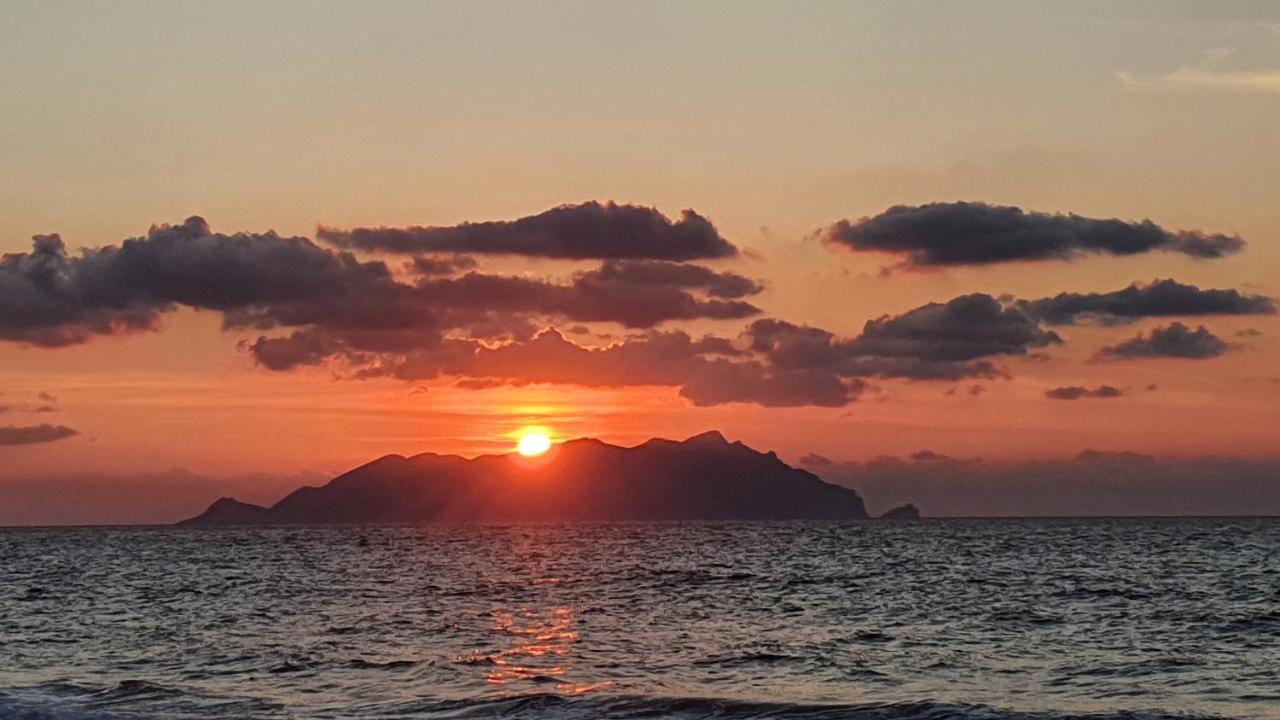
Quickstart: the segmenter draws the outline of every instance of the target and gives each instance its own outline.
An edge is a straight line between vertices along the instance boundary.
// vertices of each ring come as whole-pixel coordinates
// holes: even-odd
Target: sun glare
[[[526,457],[531,457],[541,455],[549,450],[551,446],[551,441],[546,433],[539,431],[532,430],[523,433],[519,438],[516,449],[519,454]]]

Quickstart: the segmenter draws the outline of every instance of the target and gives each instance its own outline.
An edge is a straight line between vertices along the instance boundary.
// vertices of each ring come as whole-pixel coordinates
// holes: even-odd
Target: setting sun
[[[517,451],[521,456],[531,457],[541,455],[549,450],[551,446],[551,441],[547,434],[543,432],[530,430],[523,433],[520,437],[517,444]]]

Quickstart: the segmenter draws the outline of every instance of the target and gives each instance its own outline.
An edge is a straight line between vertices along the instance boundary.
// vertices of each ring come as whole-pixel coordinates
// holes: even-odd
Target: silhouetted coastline
[[[269,508],[221,498],[200,515],[178,523],[185,526],[291,524],[358,524],[491,521],[573,521],[863,519],[869,516],[856,491],[826,482],[810,472],[786,465],[772,452],[760,452],[713,431],[678,442],[658,438],[628,449],[588,438],[563,443],[544,456],[492,455],[472,459],[428,453],[410,457],[389,455],[340,475],[322,487],[301,487]],[[894,518],[907,512],[899,507]]]

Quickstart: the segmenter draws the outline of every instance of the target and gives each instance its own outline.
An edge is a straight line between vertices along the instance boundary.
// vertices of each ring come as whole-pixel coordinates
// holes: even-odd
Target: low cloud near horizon
[[[908,460],[889,456],[867,461],[814,463],[810,456],[801,465],[827,480],[858,490],[874,514],[909,502],[918,506],[926,517],[1026,516],[1031,517],[1110,516],[1280,516],[1280,458],[1159,458],[1133,453],[1085,451],[1072,458],[1059,460],[1003,461],[951,458],[924,450]]]
[[[209,476],[176,469],[160,472],[136,474],[73,473],[27,478],[0,478],[0,526],[168,524],[197,515],[220,497],[231,496],[249,503],[272,504],[299,487],[326,483],[331,476],[312,472],[282,475],[252,474],[229,476]]]

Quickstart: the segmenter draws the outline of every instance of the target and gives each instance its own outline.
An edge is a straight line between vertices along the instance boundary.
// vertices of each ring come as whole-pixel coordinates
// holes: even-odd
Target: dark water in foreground
[[[883,524],[731,524],[313,529],[0,529],[0,717],[308,718],[495,717],[756,718],[1280,717],[1280,520],[986,520]]]

